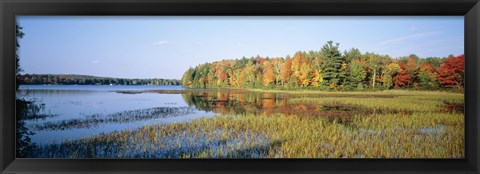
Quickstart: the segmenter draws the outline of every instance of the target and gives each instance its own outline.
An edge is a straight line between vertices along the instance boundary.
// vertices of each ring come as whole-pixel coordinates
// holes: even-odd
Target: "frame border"
[[[479,71],[480,45],[480,5],[479,0],[327,0],[227,0],[123,0],[0,0],[0,55],[0,173],[123,173],[127,172],[136,173],[285,173],[343,173],[347,172],[374,173],[479,173],[480,164],[479,125],[479,87],[480,75]],[[341,16],[348,15],[400,15],[404,16],[425,15],[459,15],[464,16],[465,24],[465,69],[466,73],[465,98],[465,159],[19,159],[15,158],[15,48],[15,19],[16,15],[67,15],[124,16],[128,15],[137,16],[153,15],[180,16],[198,15],[203,16],[265,16],[269,15],[284,16],[337,15]]]

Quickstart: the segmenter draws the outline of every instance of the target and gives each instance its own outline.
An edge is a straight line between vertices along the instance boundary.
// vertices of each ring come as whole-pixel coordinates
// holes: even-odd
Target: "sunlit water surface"
[[[131,130],[146,125],[188,121],[194,118],[213,116],[213,112],[200,110],[188,105],[183,98],[181,94],[170,94],[154,93],[148,92],[135,94],[119,93],[121,91],[170,90],[183,90],[182,86],[123,86],[91,85],[21,85],[20,89],[17,93],[17,98],[22,98],[29,101],[33,101],[42,107],[38,114],[46,114],[51,116],[44,119],[26,120],[27,125],[35,134],[30,137],[33,143],[37,144],[58,143],[65,140],[77,139],[81,137],[97,135],[101,133],[108,133],[116,130],[121,131],[127,128]],[[169,112],[157,117],[116,121],[111,118],[128,111],[139,112],[153,108],[174,108],[175,114]],[[76,127],[65,127],[60,128],[53,126],[40,130],[34,128],[51,122],[51,125],[58,125],[73,120],[77,120],[92,123],[100,119],[104,121],[95,125],[91,125]],[[189,110],[185,112],[176,113],[181,110]],[[92,121],[92,118],[97,118]]]

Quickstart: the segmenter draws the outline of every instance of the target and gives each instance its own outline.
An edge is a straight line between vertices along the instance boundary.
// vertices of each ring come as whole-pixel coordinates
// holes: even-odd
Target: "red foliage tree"
[[[226,80],[224,79],[227,79],[227,74],[225,72],[221,72],[220,77],[220,79],[222,82]]]
[[[438,70],[438,79],[439,83],[443,86],[452,88],[454,87],[459,88],[459,89],[463,87],[464,83],[464,56],[463,54],[455,57],[450,57],[448,58],[443,62]]]
[[[399,88],[409,83],[410,76],[407,71],[407,68],[405,64],[401,62],[396,62],[400,67],[402,70],[401,72],[396,74],[392,79],[393,81],[394,87],[398,89]]]
[[[418,68],[417,63],[415,58],[411,56],[410,55],[407,59],[406,70],[406,72],[409,76],[407,84],[410,86],[416,83],[416,79],[418,71]]]

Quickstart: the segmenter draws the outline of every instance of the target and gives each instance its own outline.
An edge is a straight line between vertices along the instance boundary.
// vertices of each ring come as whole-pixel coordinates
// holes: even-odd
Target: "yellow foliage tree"
[[[275,76],[274,72],[273,67],[270,61],[265,61],[263,65],[264,74],[263,75],[263,84],[264,86],[268,86],[272,84],[275,80]]]
[[[323,81],[323,78],[319,70],[314,70],[312,73],[312,75],[311,86],[315,87],[319,87]]]

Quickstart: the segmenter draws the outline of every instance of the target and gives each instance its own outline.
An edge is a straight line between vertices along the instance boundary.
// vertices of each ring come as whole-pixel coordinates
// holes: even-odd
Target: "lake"
[[[177,122],[185,122],[196,118],[209,117],[216,115],[238,115],[251,113],[256,115],[280,113],[290,115],[304,115],[328,117],[332,119],[337,118],[346,122],[350,115],[360,113],[369,113],[371,110],[364,110],[348,105],[327,104],[320,107],[306,103],[289,103],[287,99],[305,97],[305,95],[294,95],[282,93],[264,92],[257,92],[235,89],[186,89],[179,86],[134,86],[84,85],[21,85],[17,94],[17,98],[22,98],[28,101],[33,101],[35,112],[26,122],[27,127],[36,134],[30,136],[32,142],[38,145],[53,143],[59,143],[66,140],[71,140],[128,129],[132,130],[147,125],[161,124]],[[313,96],[308,97],[332,97],[327,95]],[[374,94],[367,97],[375,97]]]
[[[286,106],[286,94],[248,92],[241,90],[185,89],[180,86],[145,86],[71,85],[21,85],[16,97],[31,101],[38,108],[31,119],[26,120],[26,126],[36,134],[30,136],[32,142],[39,145],[59,142],[116,131],[130,130],[147,125],[159,124],[188,121],[195,118],[206,117],[217,115],[254,113],[263,112],[272,113],[273,106]]]
[[[75,139],[86,136],[96,135],[102,133],[106,133],[118,130],[132,129],[149,124],[153,124],[186,121],[195,118],[209,116],[213,116],[212,112],[196,109],[188,104],[183,98],[181,94],[172,94],[150,93],[130,94],[118,93],[118,91],[147,90],[184,90],[179,86],[115,86],[65,85],[21,85],[20,89],[17,93],[17,98],[22,98],[28,101],[33,101],[36,105],[40,106],[37,115],[46,115],[46,117],[41,119],[31,119],[26,121],[27,127],[31,129],[35,134],[31,136],[32,142],[38,144],[57,142],[69,139]],[[147,118],[123,121],[116,121],[111,119],[113,113],[121,114],[126,111],[140,112],[151,109],[163,111],[167,115],[154,116]],[[78,122],[92,124],[88,126],[62,125],[62,123],[68,123],[73,120]],[[173,108],[177,110],[189,110],[182,113],[172,113],[164,108]],[[97,123],[90,121],[94,116],[96,120],[105,120]],[[133,113],[127,116],[137,116]]]

